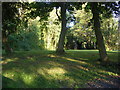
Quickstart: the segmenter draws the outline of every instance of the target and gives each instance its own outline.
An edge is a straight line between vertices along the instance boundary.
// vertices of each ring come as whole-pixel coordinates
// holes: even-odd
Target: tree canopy
[[[3,35],[3,48],[7,50],[7,51],[12,49],[15,50],[23,49],[28,50],[36,48],[37,44],[37,48],[46,49],[57,49],[59,37],[60,37],[61,30],[62,26],[61,21],[62,20],[61,13],[61,5],[64,3],[50,2],[44,2],[22,3],[18,2],[14,3],[10,2],[6,3],[6,2],[2,4],[3,8],[3,16],[2,20],[3,24],[3,31],[2,29]],[[65,24],[65,20],[63,25],[65,25],[66,29],[66,33],[64,37],[65,39],[61,41],[64,42],[62,48],[69,49],[98,49],[98,48],[94,31],[93,20],[93,16],[91,10],[91,4],[89,1],[88,3],[84,2],[68,2],[70,3],[66,3],[66,26]],[[100,29],[101,28],[105,41],[105,45],[107,49],[111,50],[115,50],[118,48],[114,45],[117,45],[117,34],[117,26],[118,28],[117,22],[113,19],[113,15],[118,15],[119,13],[119,3],[113,2],[105,3],[107,2],[100,2],[97,7],[98,7],[99,18],[101,25]],[[9,8],[7,7],[5,6],[9,6]]]

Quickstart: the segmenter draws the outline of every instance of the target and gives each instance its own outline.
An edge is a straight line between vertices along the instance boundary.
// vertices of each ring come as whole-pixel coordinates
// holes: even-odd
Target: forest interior
[[[1,88],[120,88],[120,58],[119,60],[120,46],[120,1],[110,2],[52,2],[2,2],[1,6],[2,12],[2,23],[1,30],[2,34],[1,36],[2,38],[0,42],[2,43],[1,50],[2,54],[0,62],[0,76],[2,84]]]

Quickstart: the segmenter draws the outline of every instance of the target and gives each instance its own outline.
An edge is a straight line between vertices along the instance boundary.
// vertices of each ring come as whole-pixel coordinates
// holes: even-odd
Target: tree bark
[[[101,61],[108,61],[108,58],[105,46],[104,41],[100,27],[100,23],[99,19],[101,18],[99,16],[98,3],[96,2],[92,3],[91,2],[92,15],[93,13],[94,27],[95,33],[98,46],[100,58]]]
[[[66,27],[66,3],[61,3],[61,31],[58,43],[58,46],[56,52],[61,54],[62,53],[66,52],[64,50],[64,44],[66,32],[67,28]]]

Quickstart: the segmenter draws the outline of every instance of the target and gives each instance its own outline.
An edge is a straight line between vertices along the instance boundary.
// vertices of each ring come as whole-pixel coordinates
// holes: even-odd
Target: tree
[[[101,31],[100,26],[100,20],[99,22],[100,18],[98,8],[98,3],[96,2],[92,3],[91,2],[91,7],[93,16],[94,24],[94,28],[97,41],[99,52],[101,62],[102,61],[108,61],[108,58],[107,53],[105,48],[104,41]]]
[[[93,45],[96,41],[95,39],[96,39],[92,28],[93,26],[94,25],[89,26],[89,23],[92,18],[92,14],[91,11],[87,12],[86,13],[84,9],[85,5],[83,3],[82,8],[81,10],[77,10],[75,9],[73,14],[75,18],[75,22],[76,22],[74,26],[68,29],[67,34],[67,43],[66,48],[68,45],[71,46],[72,44],[72,47],[69,47],[66,49],[70,49],[74,48],[75,44],[76,42],[78,47],[76,48],[78,49],[86,49],[84,48],[88,49],[92,49],[94,48]],[[86,46],[85,48],[85,44],[86,42]]]
[[[2,30],[2,40],[4,47],[5,51],[8,53],[12,52],[12,50],[9,45],[8,42],[8,37],[10,34],[15,32],[18,24],[19,24],[20,20],[18,16],[18,12],[19,12],[17,8],[17,6],[21,3],[13,3],[9,2],[5,2],[3,3],[2,4],[2,17],[3,15],[2,20],[3,25]]]
[[[63,47],[64,49],[64,42],[67,28],[66,27],[66,3],[61,3],[61,24],[62,22],[61,26],[62,24],[61,28],[60,39],[59,37],[58,46],[56,52],[59,53],[63,53],[64,51]]]
[[[117,50],[117,46],[119,38],[118,40],[118,21],[113,17],[109,17],[111,18],[101,18],[102,20],[101,27],[101,31],[102,31],[105,42],[106,49],[109,50]]]
[[[58,46],[56,50],[57,53],[61,53],[60,54],[65,52],[64,49],[65,36],[66,36],[67,29],[66,24],[67,26],[67,22],[74,20],[72,16],[72,18],[70,17],[66,17],[66,10],[70,12],[70,13],[74,13],[72,12],[74,9],[74,7],[78,9],[82,7],[80,7],[81,5],[81,3],[64,3],[66,2],[60,4],[61,8],[61,31],[58,43]]]
[[[105,2],[99,3],[95,2],[93,3],[89,3],[91,4],[91,8],[90,6],[93,15],[94,27],[96,37],[99,51],[100,56],[100,60],[103,61],[108,61],[108,59],[104,43],[104,41],[101,31],[100,19],[101,21],[100,15],[102,15],[102,17],[108,18],[112,17],[112,13],[117,14],[118,14],[119,10],[120,5],[119,7],[116,2],[111,2],[107,3]]]
[[[17,3],[9,2],[4,2],[3,4],[2,2],[2,7],[3,11],[2,16],[3,16],[2,21],[3,25],[2,32],[3,35],[2,36],[3,47],[6,53],[11,53],[12,51],[11,44],[9,44],[13,42],[9,42],[8,38],[9,38],[10,35],[14,33],[15,35],[16,31],[17,33],[18,27],[23,25],[27,27],[28,23],[28,19],[33,18],[31,19],[35,19],[38,16],[40,16],[40,21],[47,20],[49,15],[49,12],[54,8],[48,7],[48,4],[46,3],[34,3],[28,4],[30,3],[25,3],[15,2]]]

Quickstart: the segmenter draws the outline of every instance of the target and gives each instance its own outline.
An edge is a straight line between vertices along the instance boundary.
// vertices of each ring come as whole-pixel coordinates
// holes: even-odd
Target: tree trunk
[[[118,17],[118,38],[119,36],[118,43],[118,50],[120,50],[120,14]]]
[[[100,28],[100,23],[99,19],[100,19],[99,15],[99,11],[97,5],[98,7],[98,3],[96,2],[92,3],[91,2],[92,14],[93,14],[94,26],[95,33],[98,46],[100,58],[101,61],[108,61],[108,58],[107,53],[105,48],[104,41]]]
[[[2,44],[3,42],[5,52],[8,54],[8,53],[12,53],[12,49],[10,47],[8,43],[8,38],[6,34],[5,35],[5,31],[3,31],[2,34]]]
[[[62,22],[61,27],[61,31],[58,43],[58,46],[56,52],[59,53],[64,53],[64,42],[67,28],[66,27],[66,3],[62,3],[61,6],[61,22],[62,20],[61,24]]]

